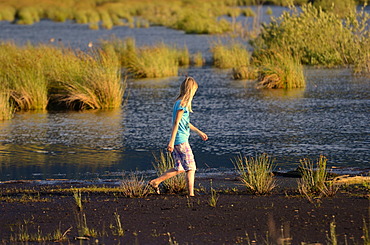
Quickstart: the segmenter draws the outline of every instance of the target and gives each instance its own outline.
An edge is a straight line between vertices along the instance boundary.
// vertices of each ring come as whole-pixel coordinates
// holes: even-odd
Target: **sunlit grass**
[[[151,190],[149,186],[142,176],[140,177],[135,173],[130,173],[128,177],[124,176],[120,186],[122,193],[125,197],[136,198],[141,198],[145,197],[149,194]]]
[[[326,12],[309,4],[302,6],[301,10],[294,8],[289,12],[284,12],[279,18],[273,18],[272,22],[263,26],[261,33],[253,42],[254,50],[283,48],[288,49],[294,57],[299,57],[302,64],[330,67],[337,66],[343,66],[352,64],[360,57],[359,53],[363,47],[367,44],[370,37],[369,32],[369,25],[370,15],[363,10],[357,13],[349,12],[344,20],[334,13],[330,11]]]
[[[262,154],[254,158],[253,156],[249,158],[240,156],[236,157],[233,161],[235,169],[239,173],[241,181],[243,182],[248,190],[254,194],[261,195],[270,194],[276,186],[276,182],[272,174],[272,170],[275,166],[272,160],[268,156],[267,154]]]
[[[236,42],[231,42],[227,44],[224,44],[219,41],[213,44],[211,50],[213,56],[213,60],[214,64],[217,68],[223,68],[221,69],[230,68],[237,68],[247,66],[249,66],[250,62],[250,54],[244,45],[240,43]]]
[[[197,53],[192,55],[191,58],[191,64],[195,66],[200,67],[204,65],[205,61],[201,52],[197,52]]]
[[[66,67],[68,74],[64,73],[60,82],[62,88],[66,90],[67,94],[63,100],[69,105],[74,108],[77,106],[82,109],[108,109],[117,108],[121,106],[126,86],[126,82],[121,80],[120,66],[117,58],[113,55],[101,51],[97,51],[91,55],[80,53],[76,55],[69,53],[65,57],[69,63],[69,60],[74,61],[75,66]]]
[[[10,238],[10,242],[39,242],[37,243],[44,242],[62,242],[66,240],[67,240],[66,234],[70,231],[70,229],[63,233],[62,232],[60,228],[59,228],[52,233],[45,233],[45,234],[41,231],[39,227],[38,226],[37,232],[33,233],[29,232],[27,222],[24,223],[26,224],[19,225],[18,230],[16,233],[11,235]]]
[[[14,113],[14,111],[15,109],[13,105],[10,101],[10,93],[9,91],[5,91],[1,93],[0,94],[0,120],[7,120],[12,118]]]
[[[339,189],[339,185],[335,185],[333,181],[328,181],[328,175],[326,167],[327,167],[327,158],[321,155],[315,163],[309,159],[301,159],[301,163],[299,169],[302,175],[301,179],[298,182],[298,188],[299,192],[303,195],[309,200],[311,201],[313,197],[332,196],[336,194]]]
[[[181,173],[173,177],[162,182],[163,185],[165,190],[170,193],[182,193],[186,191],[187,190],[187,186],[186,182],[185,173]],[[171,153],[165,152],[167,153],[163,153],[161,150],[159,154],[160,155],[154,155],[155,162],[153,164],[154,168],[156,171],[158,176],[160,176],[165,172],[170,169],[174,167],[174,161],[172,157]]]
[[[113,54],[108,54],[100,50],[88,53],[42,45],[40,46],[30,46],[18,47],[13,44],[6,44],[0,44],[0,78],[3,85],[1,89],[5,97],[9,92],[10,96],[10,101],[6,104],[6,98],[2,100],[5,103],[4,108],[12,109],[13,104],[19,110],[43,110],[47,108],[50,98],[52,98],[52,103],[56,101],[74,109],[108,109],[117,108],[121,106],[126,86],[126,82],[121,80],[120,64],[117,57]]]
[[[0,78],[2,82],[2,91],[5,92],[9,91],[10,93],[11,100],[14,101],[14,105],[17,109],[24,110],[41,110],[46,109],[48,102],[48,83],[43,72],[43,68],[39,62],[40,57],[35,54],[32,49],[26,48],[19,48],[12,44],[7,43],[3,44],[0,44]]]
[[[258,76],[258,72],[257,68],[251,65],[247,66],[245,66],[237,67],[232,69],[232,73],[233,79],[240,80],[246,79],[253,80],[257,78]]]
[[[113,54],[115,53],[119,60],[122,67],[126,69],[127,73],[137,78],[157,78],[161,77],[176,76],[178,73],[179,66],[188,66],[191,60],[189,52],[187,47],[179,48],[169,46],[163,43],[161,43],[151,46],[136,47],[136,43],[134,38],[119,39],[113,36],[110,40],[101,40],[100,44],[103,50],[109,54]]]
[[[305,87],[305,80],[303,72],[303,67],[297,57],[293,57],[288,51],[282,50],[267,50],[260,53],[257,58],[256,64],[258,67],[258,87],[261,88],[284,89],[301,88]]]
[[[154,78],[174,76],[178,75],[178,71],[180,64],[189,64],[189,55],[187,49],[182,50],[180,49],[170,47],[164,44],[158,44],[154,46],[144,47],[137,48],[134,54],[127,57],[128,59],[127,69],[129,73],[138,78]]]

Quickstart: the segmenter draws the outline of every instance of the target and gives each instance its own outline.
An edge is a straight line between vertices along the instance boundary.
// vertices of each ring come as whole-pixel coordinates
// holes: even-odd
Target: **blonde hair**
[[[181,100],[181,104],[179,104],[183,107],[186,107],[190,112],[194,112],[192,110],[192,105],[191,105],[193,97],[195,93],[198,88],[198,85],[194,78],[190,77],[186,77],[186,78],[182,83],[180,87],[180,93],[177,98],[176,100],[182,99]]]

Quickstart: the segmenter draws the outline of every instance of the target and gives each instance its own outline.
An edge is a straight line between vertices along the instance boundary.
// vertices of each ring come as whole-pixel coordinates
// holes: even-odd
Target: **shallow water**
[[[196,156],[198,167],[203,170],[215,171],[232,168],[231,159],[241,153],[250,156],[265,152],[274,157],[279,169],[287,170],[296,168],[299,160],[304,157],[315,159],[321,154],[328,157],[330,166],[350,168],[369,168],[370,144],[370,124],[368,119],[370,114],[370,78],[354,77],[348,69],[319,69],[305,68],[307,87],[290,91],[278,90],[256,90],[255,83],[248,81],[235,81],[230,78],[229,71],[204,67],[180,70],[180,74],[188,74],[196,78],[200,86],[193,103],[195,113],[191,115],[192,123],[199,127],[209,135],[209,141],[203,143],[197,135],[192,135],[190,141]],[[61,112],[24,112],[16,114],[13,120],[0,122],[0,180],[17,179],[76,178],[80,179],[109,178],[130,170],[152,170],[153,154],[158,154],[161,149],[165,149],[170,132],[170,121],[172,105],[182,77],[173,77],[161,79],[130,80],[127,92],[127,104],[121,109],[109,111]],[[219,38],[202,35],[186,35],[182,32],[160,27],[154,27],[146,29],[131,29],[124,27],[117,27],[112,30],[90,31],[87,26],[68,23],[55,23],[48,21],[43,21],[32,26],[21,26],[0,22],[0,38],[4,40],[12,39],[19,44],[29,40],[35,43],[46,42],[53,37],[74,48],[86,49],[87,43],[91,41],[96,42],[113,34],[119,37],[135,37],[138,45],[150,45],[161,41],[181,46],[186,44],[191,53],[200,51],[209,58],[210,41]]]

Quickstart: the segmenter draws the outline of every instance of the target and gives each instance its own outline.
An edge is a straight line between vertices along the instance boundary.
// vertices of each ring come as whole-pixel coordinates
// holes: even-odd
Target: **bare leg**
[[[194,186],[195,172],[194,170],[190,170],[186,172],[187,184],[188,184],[189,196],[194,196]]]
[[[152,180],[149,182],[152,186],[157,187],[158,187],[159,184],[165,180],[166,180],[177,175],[178,174],[183,172],[185,171],[181,170],[180,171],[173,168],[172,168],[168,170],[167,171],[157,178]]]

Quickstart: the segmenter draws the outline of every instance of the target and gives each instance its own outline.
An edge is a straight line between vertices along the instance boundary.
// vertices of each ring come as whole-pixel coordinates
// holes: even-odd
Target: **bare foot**
[[[155,193],[160,194],[160,190],[158,184],[156,184],[152,179],[149,183],[150,186],[154,189]]]

